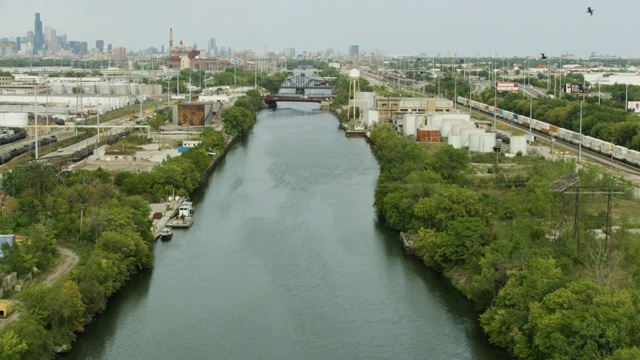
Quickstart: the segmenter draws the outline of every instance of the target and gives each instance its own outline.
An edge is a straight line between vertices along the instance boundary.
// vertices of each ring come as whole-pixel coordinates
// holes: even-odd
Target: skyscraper
[[[359,45],[353,45],[349,47],[348,54],[351,57],[355,57],[359,55]]]
[[[43,49],[44,41],[44,36],[42,26],[42,22],[40,19],[40,13],[35,13],[35,17],[34,36],[33,51],[36,55],[38,51]]]
[[[96,40],[96,49],[97,49],[99,53],[103,53],[104,47],[104,40]]]

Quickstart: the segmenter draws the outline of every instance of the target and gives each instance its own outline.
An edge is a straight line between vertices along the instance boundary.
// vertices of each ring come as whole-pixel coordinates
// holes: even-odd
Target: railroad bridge
[[[301,74],[284,79],[279,89],[295,89],[295,93],[273,95],[272,94],[264,96],[263,99],[267,105],[267,106],[272,108],[277,106],[277,102],[312,102],[319,103],[323,107],[329,107],[333,102],[333,95],[307,94],[307,90],[326,90],[331,91],[334,87],[333,82],[329,79],[313,76],[306,76],[303,72]]]

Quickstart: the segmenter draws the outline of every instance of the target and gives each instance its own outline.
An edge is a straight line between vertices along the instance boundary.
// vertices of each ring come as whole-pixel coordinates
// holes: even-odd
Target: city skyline
[[[568,53],[585,58],[593,52],[624,57],[640,57],[640,50],[629,44],[634,28],[635,15],[640,9],[640,3],[611,0],[578,1],[520,0],[517,7],[510,0],[490,0],[479,2],[471,0],[435,1],[431,0],[391,2],[386,0],[354,1],[347,4],[336,0],[275,0],[268,2],[253,0],[225,0],[215,3],[202,0],[187,0],[179,4],[146,0],[134,2],[115,0],[107,2],[79,0],[63,0],[56,2],[33,0],[10,2],[0,0],[0,12],[7,15],[0,22],[0,37],[22,37],[34,29],[34,13],[40,13],[41,24],[55,29],[58,34],[67,34],[69,39],[89,43],[91,49],[98,40],[135,51],[153,47],[169,46],[169,29],[173,28],[173,44],[177,45],[182,41],[187,46],[198,44],[198,49],[207,49],[210,38],[215,38],[218,45],[257,52],[280,52],[287,48],[295,48],[298,54],[304,51],[322,51],[330,48],[345,55],[351,45],[358,44],[360,51],[369,53],[377,49],[388,55],[416,55],[473,57],[478,56],[538,56],[542,52],[553,58]],[[587,5],[596,10],[593,17],[586,13]]]

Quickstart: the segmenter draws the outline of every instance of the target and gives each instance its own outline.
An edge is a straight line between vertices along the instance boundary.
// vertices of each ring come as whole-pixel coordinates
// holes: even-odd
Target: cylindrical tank
[[[460,149],[462,147],[461,144],[461,137],[458,135],[452,135],[447,138],[447,144],[452,146],[456,149]]]
[[[357,69],[351,69],[349,72],[349,77],[352,79],[358,79],[360,76],[360,71]]]
[[[460,120],[454,119],[446,119],[442,121],[441,132],[441,137],[447,137],[451,135],[453,135],[452,132],[453,126],[461,123]]]
[[[98,93],[101,94],[106,95],[104,94],[109,94],[110,86],[108,83],[99,83],[101,84],[97,85],[98,89]]]
[[[509,142],[510,140],[509,147],[509,153],[512,154],[516,154],[519,152],[524,155],[528,154],[527,153],[527,145],[526,136],[511,136]]]
[[[440,129],[433,127],[422,127],[417,130],[416,138],[418,142],[426,142],[433,143],[441,141],[440,133]]]
[[[496,145],[496,134],[494,133],[485,133],[480,136],[480,152],[485,153],[494,151],[493,149]]]
[[[469,136],[471,133],[475,133],[482,134],[486,132],[482,129],[473,128],[469,127],[470,128],[465,128],[460,131],[461,142],[461,146],[464,147],[468,147],[469,145]]]
[[[483,134],[484,133],[476,132],[473,132],[469,133],[469,151],[475,152],[479,152],[480,150],[480,139]]]
[[[430,114],[429,114],[427,118],[427,125],[430,126],[436,127],[440,129],[442,125],[442,117],[438,115]]]
[[[466,124],[454,124],[452,127],[451,133],[450,136],[453,135],[460,135],[462,129],[463,129],[469,126]]]
[[[0,113],[0,127],[27,127],[28,119],[28,113]]]

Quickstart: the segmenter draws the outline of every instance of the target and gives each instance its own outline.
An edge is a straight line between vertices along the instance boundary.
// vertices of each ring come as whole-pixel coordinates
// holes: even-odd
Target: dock
[[[193,223],[193,217],[189,216],[190,217],[179,218],[181,217],[175,217],[169,220],[166,226],[173,228],[190,228]]]
[[[400,240],[404,249],[406,254],[414,254],[414,240],[412,235],[408,233],[401,232],[400,235]]]
[[[346,130],[345,132],[345,136],[348,137],[366,137],[365,131],[357,130]]]
[[[171,219],[177,214],[179,205],[184,199],[179,197],[177,197],[171,201],[159,203],[154,203],[150,204],[151,212],[150,217],[153,221],[151,232],[155,240],[159,237],[159,233],[163,228],[167,226]]]

